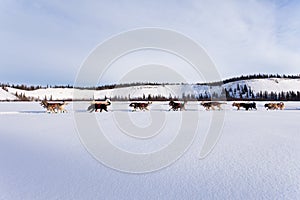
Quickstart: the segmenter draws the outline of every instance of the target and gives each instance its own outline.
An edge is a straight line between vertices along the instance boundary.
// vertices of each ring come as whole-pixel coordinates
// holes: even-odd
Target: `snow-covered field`
[[[191,146],[181,158],[173,164],[159,171],[139,175],[120,172],[109,168],[100,163],[92,157],[81,143],[77,132],[73,114],[91,115],[96,117],[97,121],[107,127],[114,127],[114,117],[126,113],[139,127],[147,126],[152,121],[150,112],[131,112],[127,103],[113,103],[108,113],[86,113],[88,102],[77,102],[76,111],[70,103],[67,107],[69,113],[55,114],[47,114],[38,102],[1,102],[0,107],[0,199],[127,199],[297,199],[300,195],[300,102],[286,102],[286,109],[282,111],[266,111],[263,107],[264,102],[258,102],[258,111],[237,111],[231,107],[231,102],[224,106],[226,113],[221,137],[212,152],[203,160],[199,159],[199,154],[205,137],[205,133],[210,125],[212,112],[206,111],[193,103],[189,103],[185,112],[189,115],[199,113],[199,125],[196,136]],[[108,129],[105,133],[115,144],[133,151],[151,151],[168,143],[167,139],[172,139],[174,133],[172,128],[165,130],[165,137],[157,136],[144,145],[140,145],[136,142],[126,140],[125,136]],[[167,112],[168,106],[166,102],[157,102],[150,106],[154,112],[163,113],[166,119],[180,119],[181,112]],[[173,128],[177,127],[176,123]]]

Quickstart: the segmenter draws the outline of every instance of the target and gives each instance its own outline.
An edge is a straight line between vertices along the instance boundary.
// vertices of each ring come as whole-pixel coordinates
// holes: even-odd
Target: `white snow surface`
[[[300,126],[299,122],[300,112],[300,102],[287,102],[285,111],[266,111],[263,107],[263,103],[258,103],[258,111],[237,111],[229,104],[223,106],[226,112],[222,135],[212,152],[203,161],[198,158],[205,132],[209,126],[212,112],[206,111],[201,107],[194,108],[197,104],[188,102],[186,113],[198,112],[200,121],[196,136],[192,145],[180,159],[166,168],[155,172],[143,174],[133,174],[123,173],[109,168],[100,163],[91,156],[82,144],[77,133],[73,116],[74,112],[86,115],[95,115],[100,124],[104,122],[107,129],[107,134],[116,144],[134,151],[147,151],[165,143],[164,139],[171,137],[176,133],[167,130],[167,136],[153,142],[135,147],[135,143],[125,142],[124,135],[109,128],[114,126],[114,116],[123,113],[128,113],[132,120],[149,117],[149,112],[131,112],[126,102],[120,103],[113,102],[117,107],[109,107],[109,113],[89,113],[85,111],[89,104],[85,102],[75,102],[80,106],[80,110],[72,110],[72,103],[67,106],[68,113],[54,114],[47,114],[43,108],[36,102],[1,102],[0,110],[0,199],[26,200],[45,199],[298,199],[300,195]],[[177,118],[182,112],[167,112],[168,107],[167,102],[154,102],[150,109],[156,106],[162,107],[152,112],[163,112],[167,118]],[[149,123],[148,119],[142,122],[137,120],[136,123]]]
[[[138,97],[143,97],[143,95],[147,98],[149,94],[152,96],[156,96],[160,95],[168,98],[170,95],[174,97],[174,96],[181,97],[183,93],[186,95],[193,95],[197,96],[201,94],[204,95],[206,91],[209,94],[214,92],[219,93],[222,89],[219,87],[213,87],[201,85],[194,84],[186,85],[182,85],[145,85],[111,89],[93,91],[91,90],[82,90],[76,89],[75,98],[78,99],[83,99],[87,100],[95,98],[95,99],[100,98],[100,99],[112,97],[117,96],[129,97],[133,98]],[[231,88],[234,89],[239,85],[242,86],[246,85],[252,89],[254,93],[267,91],[270,92],[284,92],[293,91],[295,92],[300,91],[300,79],[271,78],[267,79],[255,79],[242,81],[238,81],[230,83],[224,84],[223,87],[227,89]],[[7,87],[9,93],[13,94],[24,94],[28,97],[33,97],[41,100],[45,98],[45,95],[49,99],[52,97],[53,100],[74,99],[74,89],[66,88],[53,88],[41,89],[30,91],[26,91],[18,89]]]
[[[6,91],[1,88],[0,89],[0,100],[16,100],[17,98],[17,97],[10,93]]]
[[[300,79],[277,78],[270,78],[268,79],[255,79],[240,81],[233,82],[231,83],[225,84],[225,88],[229,88],[231,87],[232,89],[236,88],[237,84],[242,85],[240,86],[246,85],[250,87],[255,92],[265,91],[272,92],[284,92],[293,91],[295,92],[300,91]]]

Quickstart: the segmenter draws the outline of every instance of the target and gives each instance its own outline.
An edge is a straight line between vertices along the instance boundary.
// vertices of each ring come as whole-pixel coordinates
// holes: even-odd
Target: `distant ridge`
[[[0,101],[39,101],[43,99],[54,100],[86,101],[88,100],[109,98],[114,101],[130,101],[134,100],[145,101],[165,101],[169,100],[206,101],[213,99],[249,101],[300,101],[300,75],[275,75],[257,74],[227,79],[219,82],[201,83],[188,84],[184,83],[133,83],[117,84],[89,87],[74,87],[70,85],[64,86],[35,86],[19,85],[1,84]],[[78,95],[74,99],[74,89]]]
[[[109,89],[127,87],[131,86],[150,85],[181,85],[186,83],[173,83],[151,82],[134,82],[130,83],[114,84],[109,84],[97,86],[76,87],[69,84],[65,85],[45,85],[47,86],[37,85],[16,84],[6,83],[1,83],[0,81],[0,85],[3,89],[7,87],[10,87],[18,89],[26,90],[30,91],[31,90],[41,89],[52,88],[68,88],[87,89],[98,90]],[[264,74],[255,74],[251,75],[242,75],[238,77],[236,77],[225,79],[221,81],[210,82],[202,83],[194,83],[192,84],[203,85],[219,85],[237,81],[247,80],[254,79],[262,79],[275,78],[300,79],[300,74],[298,75],[294,75]]]

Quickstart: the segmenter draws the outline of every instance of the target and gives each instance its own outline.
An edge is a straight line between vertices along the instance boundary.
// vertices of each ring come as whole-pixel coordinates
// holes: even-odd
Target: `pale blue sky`
[[[25,1],[19,0],[0,0],[0,51],[1,55],[0,64],[0,82],[39,84],[72,84],[82,61],[88,56],[89,52],[99,44],[111,36],[131,29],[143,27],[160,27],[175,30],[188,36],[203,46],[214,61],[222,77],[225,78],[245,74],[262,73],[299,74],[300,60],[300,1],[258,0],[227,0],[221,1],[217,0],[157,1],[136,0],[118,1],[77,1],[43,0],[37,1],[29,0]]]

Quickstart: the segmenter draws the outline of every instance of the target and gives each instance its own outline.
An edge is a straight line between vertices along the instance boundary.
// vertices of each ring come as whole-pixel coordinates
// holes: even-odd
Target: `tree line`
[[[40,85],[30,86],[23,84],[18,84],[0,83],[0,86],[4,89],[7,87],[11,87],[16,89],[20,89],[30,91],[39,89],[54,88],[69,88],[80,89],[101,90],[119,88],[147,85],[153,86],[176,85],[185,85],[188,83],[170,83],[148,82],[133,82],[131,83],[109,84],[102,85],[98,86],[93,86],[79,87],[68,84],[69,85],[50,85],[42,86]],[[256,74],[252,75],[249,75],[231,78],[230,79],[226,79],[222,81],[211,82],[205,83],[194,83],[198,85],[217,86],[221,86],[221,85],[233,82],[245,80],[257,79],[278,78],[299,79],[300,79],[300,74],[298,75],[288,75],[282,74],[284,75],[274,74]]]

